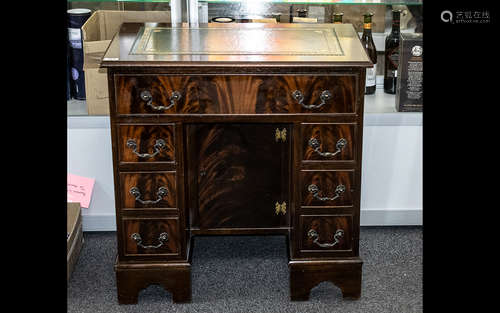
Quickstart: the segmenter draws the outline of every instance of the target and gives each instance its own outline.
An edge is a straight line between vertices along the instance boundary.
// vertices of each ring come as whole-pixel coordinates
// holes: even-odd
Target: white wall
[[[421,113],[385,113],[383,114],[365,114],[363,146],[363,161],[361,207],[361,225],[422,225],[422,125]],[[111,144],[109,118],[104,116],[70,116],[68,120],[68,173],[96,179],[90,207],[82,209],[84,231],[110,231],[116,229],[115,218],[114,187],[113,182]]]
[[[111,135],[108,117],[85,117],[68,117],[68,130],[67,143],[68,147],[67,156],[67,169],[68,173],[86,177],[95,178],[94,188],[89,208],[82,208],[83,228],[84,231],[99,231],[116,230],[114,192],[111,140]]]
[[[365,126],[363,137],[362,185],[361,200],[361,225],[422,225],[422,126]]]

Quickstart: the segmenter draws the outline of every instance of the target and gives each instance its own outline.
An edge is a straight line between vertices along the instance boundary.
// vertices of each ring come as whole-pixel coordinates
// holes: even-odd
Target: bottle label
[[[373,68],[367,68],[366,71],[366,79],[365,86],[367,87],[371,87],[376,85],[376,65],[375,63]]]
[[[387,50],[386,51],[386,63],[387,61],[386,67],[393,70],[398,68],[399,60],[399,47],[397,46],[391,49]]]
[[[71,47],[75,49],[82,49],[81,32],[80,28],[68,28],[68,36],[69,42]]]
[[[393,52],[390,56],[390,58],[396,67],[399,63],[399,52]]]
[[[371,28],[371,23],[364,23],[364,27],[362,28],[367,29],[371,29],[372,27]]]

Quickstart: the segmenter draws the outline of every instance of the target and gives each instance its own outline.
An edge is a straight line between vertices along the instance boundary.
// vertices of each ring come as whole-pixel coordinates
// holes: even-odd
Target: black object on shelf
[[[83,66],[84,61],[83,52],[83,46],[81,32],[81,28],[83,25],[91,15],[91,10],[80,8],[78,9],[71,9],[67,11],[68,25],[68,38],[69,46],[71,79],[70,81],[72,93],[71,97],[81,100],[85,100],[85,86]]]
[[[391,94],[396,94],[396,88],[398,71],[399,57],[400,29],[400,18],[401,10],[393,10],[392,30],[390,34],[386,37],[385,44],[385,58],[384,81],[384,92]]]
[[[373,68],[367,68],[366,73],[365,94],[374,94],[376,90],[376,73],[377,53],[375,45],[373,40],[372,33],[372,19],[373,13],[364,13],[364,20],[363,33],[361,39],[362,44],[366,52],[373,64]]]
[[[344,14],[343,12],[337,12],[333,14],[333,23],[336,24],[342,24],[342,18]]]
[[[400,33],[400,57],[398,71],[396,97],[396,110],[399,112],[423,112],[423,33]]]
[[[66,58],[67,68],[66,73],[67,77],[66,81],[67,83],[66,87],[67,91],[67,100],[70,100],[71,98],[71,93],[70,74],[70,61],[69,54],[70,56],[69,44],[67,45]]]
[[[297,16],[300,17],[307,17],[307,14],[308,10],[304,8],[301,8],[297,9]]]
[[[277,23],[280,23],[281,19],[281,16],[282,14],[278,12],[275,12],[271,13],[271,16],[276,19]]]

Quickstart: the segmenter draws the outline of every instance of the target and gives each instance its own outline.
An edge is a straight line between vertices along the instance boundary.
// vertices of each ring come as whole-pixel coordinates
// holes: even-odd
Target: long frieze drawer
[[[180,240],[179,221],[178,217],[156,218],[123,218],[122,223],[124,237],[123,256],[180,256]]]
[[[301,215],[299,219],[299,246],[301,252],[322,251],[348,251],[352,250],[352,215]]]
[[[353,206],[353,193],[352,186],[354,186],[354,170],[304,170],[300,172],[301,202],[301,206],[319,206],[323,207],[328,206]]]
[[[164,208],[177,208],[176,195],[176,175],[175,171],[169,171],[167,172],[148,172],[120,173],[121,199],[123,209]]]
[[[115,90],[117,110],[118,114],[234,114],[287,113],[355,113],[356,107],[356,96],[357,76],[353,74],[334,74],[321,76],[307,75],[282,75],[276,76],[232,75],[191,76],[151,75],[147,76],[115,75]]]
[[[145,162],[174,162],[175,158],[174,137],[174,124],[142,125],[132,124],[134,125],[119,125],[119,150],[119,158],[120,162],[142,163]]]
[[[319,124],[314,124],[304,123],[302,126],[302,149],[303,155],[302,159],[305,161],[351,161],[355,160],[355,149],[356,145],[354,141],[356,128],[356,124],[335,124],[331,123]]]

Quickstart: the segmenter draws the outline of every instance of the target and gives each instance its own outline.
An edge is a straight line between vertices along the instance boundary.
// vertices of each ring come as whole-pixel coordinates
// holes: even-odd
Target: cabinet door
[[[289,178],[291,147],[291,127],[286,124],[193,124],[187,125],[189,176],[189,183],[191,227],[203,229],[232,228],[273,228],[289,226],[290,190]]]

